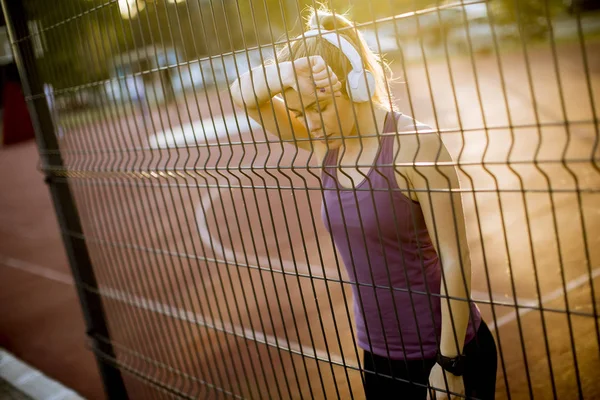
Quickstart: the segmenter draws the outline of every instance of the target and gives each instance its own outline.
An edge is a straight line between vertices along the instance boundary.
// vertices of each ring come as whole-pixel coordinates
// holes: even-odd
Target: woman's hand
[[[341,84],[336,75],[320,56],[309,56],[307,57],[302,57],[293,61],[293,68],[296,72],[290,71],[292,75],[288,78],[290,87],[297,91],[302,96],[314,96],[316,91],[317,98],[329,96],[333,93],[334,96],[341,96]]]
[[[452,400],[462,398],[455,395],[449,395],[447,391],[458,394],[463,395],[465,394],[463,376],[456,376],[451,373],[444,371],[440,365],[436,363],[432,369],[429,378],[429,383],[432,388],[428,390],[428,400],[436,399],[437,400],[448,399]],[[446,379],[444,381],[444,374]],[[433,396],[430,394],[433,392]],[[446,387],[446,382],[447,384],[447,390]]]

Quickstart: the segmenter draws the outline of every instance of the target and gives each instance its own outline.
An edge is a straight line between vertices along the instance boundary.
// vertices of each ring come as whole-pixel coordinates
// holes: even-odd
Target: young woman
[[[230,88],[234,101],[270,133],[291,141],[299,148],[313,151],[322,167],[323,220],[332,236],[352,281],[358,342],[364,353],[364,380],[367,399],[424,399],[428,395],[427,384],[458,395],[482,399],[494,399],[497,362],[495,342],[475,305],[469,301],[471,268],[460,193],[448,189],[459,189],[459,181],[450,156],[438,134],[409,117],[395,111],[386,84],[383,63],[366,46],[364,40],[347,19],[324,10],[312,12],[308,22],[308,31],[280,51],[274,62],[256,68],[240,77]]]

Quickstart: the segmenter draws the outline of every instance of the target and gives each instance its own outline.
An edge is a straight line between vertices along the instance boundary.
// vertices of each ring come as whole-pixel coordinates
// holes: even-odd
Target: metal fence
[[[305,99],[334,91],[331,72],[323,86],[304,90],[299,112],[272,119],[278,107],[296,104],[289,85],[255,111],[262,90],[284,85],[281,75],[261,86],[267,67],[280,66],[286,51],[300,51],[305,14],[320,5],[309,2],[186,0],[38,1],[2,1],[10,38],[37,135],[42,167],[51,191],[88,329],[88,334],[109,398],[364,398],[368,376],[403,380],[368,368],[356,327],[378,331],[360,298],[362,293],[392,293],[422,297],[393,304],[407,308],[393,311],[399,332],[418,337],[399,322],[408,312],[425,331],[432,318],[438,334],[433,340],[438,349],[450,326],[460,325],[461,304],[477,306],[497,345],[496,398],[599,398],[600,336],[597,289],[600,261],[598,78],[600,70],[600,14],[585,7],[594,2],[482,1],[437,3],[417,1],[333,1],[326,4],[334,13],[347,10],[354,25],[336,30],[335,37],[364,37],[365,45],[391,63],[380,101],[425,124],[382,132],[377,105],[361,103],[375,123],[374,132],[357,132],[369,145],[358,144],[350,125],[365,126],[354,113],[328,117],[324,109],[310,117]],[[403,223],[376,217],[390,214],[388,207],[370,206],[371,233],[359,217],[343,241],[333,225],[331,193],[347,192],[355,199],[367,192],[375,204],[375,171],[394,170],[400,184],[382,191],[413,208]],[[410,245],[419,253],[414,258],[430,276],[441,273],[441,288],[410,289],[411,277],[399,286],[378,284],[374,277],[361,281],[375,255],[355,263],[350,253],[398,251]],[[384,240],[380,230],[409,232],[419,224],[410,218],[422,219],[432,243],[405,243]],[[394,138],[395,165],[376,165],[371,145]],[[251,96],[241,99],[238,80],[256,67]],[[328,169],[320,165],[341,143],[343,156]],[[408,272],[407,263],[385,262],[389,274]],[[326,129],[337,127],[350,136],[320,140]],[[431,138],[441,138],[433,155],[420,157]],[[426,301],[430,312],[417,316],[415,303]],[[441,187],[429,181],[433,169],[443,176]],[[384,362],[409,365],[389,352]],[[353,109],[344,85],[339,101]],[[412,359],[433,365],[435,353]]]

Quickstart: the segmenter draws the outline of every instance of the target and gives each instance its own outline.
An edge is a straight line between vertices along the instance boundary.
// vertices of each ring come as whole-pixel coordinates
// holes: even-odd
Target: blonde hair
[[[320,29],[328,31],[335,31],[351,43],[356,49],[360,55],[365,69],[369,70],[375,78],[376,86],[375,92],[372,98],[372,104],[386,110],[394,109],[393,100],[386,81],[386,72],[391,80],[391,71],[388,65],[380,56],[369,49],[361,33],[355,29],[352,22],[344,15],[332,12],[322,5],[319,9],[312,8],[307,19],[306,30]],[[277,52],[277,62],[293,61],[306,56],[321,56],[336,75],[342,84],[342,92],[346,97],[350,97],[346,90],[346,79],[348,74],[352,69],[351,63],[339,48],[318,36],[303,38],[292,40]]]

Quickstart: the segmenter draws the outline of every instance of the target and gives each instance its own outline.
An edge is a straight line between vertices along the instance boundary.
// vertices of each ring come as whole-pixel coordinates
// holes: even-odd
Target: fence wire
[[[61,225],[65,241],[82,244],[89,254],[94,280],[74,277],[80,292],[101,301],[106,331],[90,330],[91,346],[100,363],[120,372],[125,396],[133,398],[347,399],[418,398],[450,391],[460,398],[599,398],[600,336],[597,289],[600,261],[598,79],[600,68],[600,19],[591,2],[512,0],[439,2],[419,0],[278,1],[264,0],[66,0],[58,2],[24,1],[29,31],[14,28],[11,39],[25,81],[36,71],[44,85],[25,94],[35,117],[42,106],[50,111],[52,127],[38,120],[38,136],[55,135],[57,147],[40,138],[41,168],[55,190],[70,189],[82,227]],[[464,353],[462,376],[441,372],[439,354],[451,358]],[[350,89],[345,82],[350,79],[363,89]],[[19,51],[28,42],[35,51]]]

